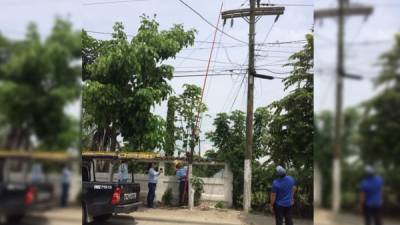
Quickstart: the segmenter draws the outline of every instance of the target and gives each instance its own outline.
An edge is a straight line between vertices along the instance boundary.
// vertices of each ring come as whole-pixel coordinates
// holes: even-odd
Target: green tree
[[[313,55],[313,35],[309,33],[306,37],[307,42],[303,49],[289,57],[289,62],[286,66],[294,67],[291,73],[287,78],[283,79],[284,89],[291,92],[280,100],[274,102],[269,106],[272,113],[272,120],[269,126],[268,150],[266,154],[270,157],[267,163],[281,164],[287,168],[293,168],[295,172],[302,175],[296,177],[300,185],[299,192],[299,196],[304,195],[306,199],[303,203],[309,204],[310,213],[312,212],[313,192],[313,139],[314,135],[313,110],[313,66],[314,62]]]
[[[128,144],[129,148],[136,150],[152,150],[163,147],[164,135],[160,135],[160,131],[165,131],[165,121],[151,112],[151,108],[165,100],[172,91],[168,82],[173,76],[173,66],[164,63],[170,58],[174,58],[179,51],[185,47],[193,45],[194,41],[195,30],[185,31],[182,25],[175,25],[169,30],[159,30],[159,24],[153,19],[143,16],[136,35],[130,41],[125,33],[122,23],[115,23],[112,39],[106,41],[96,40],[84,32],[83,39],[83,74],[84,78],[83,93],[83,130],[86,136],[90,136],[91,141],[90,148],[94,150],[107,149],[114,150],[117,146],[117,136],[121,135]]]
[[[332,163],[334,148],[334,116],[332,111],[323,111],[315,115],[314,122],[315,133],[314,138],[314,161],[321,173],[322,177],[322,207],[329,207],[331,203],[332,169]],[[344,112],[344,125],[343,130],[342,153],[343,159],[342,164],[342,168],[344,172],[342,187],[344,192],[354,192],[354,187],[357,186],[354,172],[359,169],[353,162],[350,163],[346,160],[352,157],[357,157],[359,154],[357,143],[359,136],[358,130],[361,118],[361,116],[358,110],[354,108],[347,108]],[[346,179],[347,176],[351,179]]]
[[[198,128],[200,118],[199,118],[202,113],[206,112],[207,107],[202,101],[201,96],[202,92],[201,88],[195,85],[187,84],[182,85],[184,89],[183,93],[178,96],[176,103],[176,107],[182,126],[181,125],[180,130],[183,145],[181,149],[194,149],[194,148],[198,142],[198,136],[200,132]]]
[[[176,120],[175,116],[176,112],[177,97],[173,96],[171,96],[168,100],[167,107],[168,107],[167,111],[166,128],[165,146],[164,150],[166,154],[166,156],[173,156],[175,151],[175,143],[177,139],[175,122]]]
[[[380,74],[375,83],[375,87],[380,89],[379,94],[364,103],[364,112],[360,127],[360,139],[359,144],[361,151],[361,156],[364,162],[374,164],[382,169],[385,180],[386,188],[385,192],[388,196],[391,195],[397,200],[393,201],[386,201],[386,205],[388,209],[392,209],[393,214],[398,212],[400,195],[398,191],[400,188],[400,168],[399,164],[400,146],[400,92],[400,34],[396,34],[393,48],[388,51],[381,56],[380,61],[382,68]]]
[[[2,128],[6,134],[2,147],[8,149],[26,149],[39,148],[49,150],[61,150],[71,147],[77,147],[77,140],[79,128],[78,122],[63,111],[67,105],[77,100],[80,94],[80,80],[81,66],[78,62],[81,56],[81,35],[79,31],[74,31],[70,22],[57,17],[49,36],[41,39],[35,24],[31,23],[23,40],[9,40],[5,37],[0,35],[0,106],[0,114],[3,119]],[[31,137],[36,137],[37,142],[35,147]]]
[[[291,92],[281,100],[273,102],[270,106],[272,113],[272,121],[270,125],[270,136],[268,144],[269,148],[268,154],[271,156],[271,161],[290,167],[294,166],[296,169],[305,168],[311,169],[313,164],[313,135],[314,133],[313,126],[313,35],[306,35],[307,43],[302,50],[292,55],[289,59],[292,61],[286,65],[292,66],[293,70],[289,76],[283,80],[285,89]]]
[[[206,135],[209,140],[213,143],[214,150],[210,150],[206,152],[206,157],[212,159],[224,161],[228,164],[232,171],[233,175],[233,188],[232,199],[235,207],[242,207],[243,189],[244,153],[245,142],[246,138],[245,113],[241,111],[237,110],[229,114],[220,112],[214,120],[214,131],[208,132]],[[268,125],[270,122],[270,114],[267,107],[261,107],[256,109],[254,116],[254,136],[252,172],[254,179],[252,179],[252,191],[254,200],[253,203],[253,207],[257,209],[262,209],[266,201],[265,197],[267,188],[271,184],[273,177],[270,168],[262,166],[257,160],[265,156],[267,149],[266,143],[268,132]],[[263,198],[258,198],[255,196],[260,196]]]
[[[360,127],[361,139],[360,144],[363,159],[368,162],[380,161],[386,169],[397,167],[398,163],[397,157],[400,153],[400,124],[399,120],[400,116],[400,110],[395,110],[400,108],[400,33],[395,38],[395,44],[392,49],[381,56],[382,71],[381,72],[375,83],[376,88],[382,88],[381,92],[370,100],[364,103],[365,110]]]
[[[241,111],[237,110],[230,114],[224,113],[218,113],[213,123],[214,131],[206,133],[206,137],[213,143],[213,147],[217,149],[207,151],[205,156],[209,158],[224,161],[228,164],[233,174],[233,181],[232,185],[233,187],[232,194],[233,206],[238,207],[242,206],[243,190],[244,152],[245,142],[245,113]]]

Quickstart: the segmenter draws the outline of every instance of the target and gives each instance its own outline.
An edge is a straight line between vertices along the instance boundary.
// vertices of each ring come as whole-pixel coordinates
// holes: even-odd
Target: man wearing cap
[[[271,195],[271,200],[270,205],[271,209],[273,209],[275,216],[276,221],[276,225],[283,225],[283,219],[285,219],[285,225],[293,225],[293,222],[291,212],[292,205],[294,204],[294,194],[296,190],[296,183],[294,178],[286,174],[286,170],[281,166],[276,166],[276,172],[279,177],[273,181]]]
[[[182,165],[183,164],[178,163],[176,167],[177,167],[176,176],[179,182],[179,206],[185,205],[184,204],[186,198],[187,190],[185,190],[187,185],[187,167]]]
[[[375,225],[382,225],[381,213],[381,209],[383,201],[382,202],[383,184],[383,179],[379,176],[375,174],[375,170],[372,166],[368,165],[365,168],[365,178],[361,181],[360,188],[360,203],[361,207],[362,207],[366,225],[371,225],[373,220]]]

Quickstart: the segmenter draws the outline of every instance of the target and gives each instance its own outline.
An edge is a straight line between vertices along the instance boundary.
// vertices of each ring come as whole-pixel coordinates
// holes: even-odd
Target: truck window
[[[128,163],[117,163],[113,165],[113,182],[125,183],[132,182],[132,177],[131,170],[129,170],[129,168]]]
[[[89,182],[90,180],[90,175],[89,170],[87,166],[83,166],[82,169],[82,181],[84,181]]]
[[[25,161],[17,159],[9,159],[7,163],[8,170],[8,174],[7,174],[9,183],[10,182],[15,182],[20,183],[25,181],[25,175],[27,164]]]
[[[30,181],[33,183],[39,183],[44,181],[44,174],[42,164],[36,163],[34,163],[31,168],[30,173]]]
[[[95,173],[96,181],[99,182],[110,182],[111,176],[111,162],[110,160],[106,160],[96,159],[95,162]]]

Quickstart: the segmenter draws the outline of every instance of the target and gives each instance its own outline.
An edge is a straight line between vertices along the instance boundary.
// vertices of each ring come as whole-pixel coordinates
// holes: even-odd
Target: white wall
[[[208,202],[212,205],[220,201],[225,203],[227,207],[232,207],[232,185],[233,175],[228,166],[226,164],[224,169],[217,174],[212,178],[202,178],[204,182],[204,192],[202,195],[202,202]],[[179,189],[178,182],[175,176],[166,176],[163,174],[161,174],[158,181],[157,185],[156,194],[156,201],[161,201],[163,195],[165,191],[169,188],[171,188],[173,192],[173,203],[177,203],[179,198]],[[148,190],[148,174],[135,174],[135,182],[140,183],[141,191],[140,195],[141,199],[145,204]],[[158,168],[162,168],[165,172],[164,163],[160,162]]]

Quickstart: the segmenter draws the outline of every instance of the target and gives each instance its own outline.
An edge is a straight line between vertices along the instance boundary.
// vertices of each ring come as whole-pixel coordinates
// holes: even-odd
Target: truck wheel
[[[82,216],[83,224],[87,224],[89,223],[88,219],[88,215],[87,211],[86,206],[85,204],[82,204]]]
[[[24,214],[19,214],[21,215],[8,215],[6,219],[6,223],[9,224],[17,224],[21,221],[24,216]]]
[[[111,218],[112,214],[103,214],[105,215],[101,215],[93,217],[94,221],[99,222],[104,222]]]

